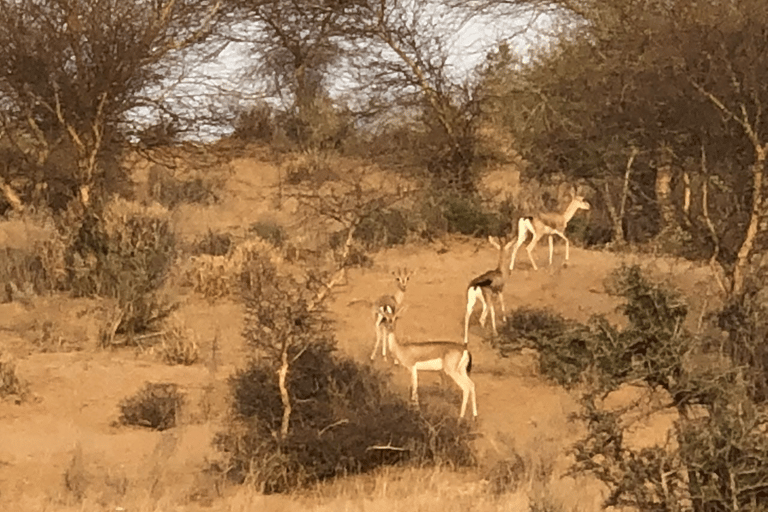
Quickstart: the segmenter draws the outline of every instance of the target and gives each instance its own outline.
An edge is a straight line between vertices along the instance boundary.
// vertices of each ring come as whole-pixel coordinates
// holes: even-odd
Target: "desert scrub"
[[[161,343],[159,349],[159,354],[161,358],[166,364],[173,365],[180,365],[189,366],[196,363],[199,359],[199,346],[196,340],[194,331],[190,329],[178,318],[170,318],[165,323],[164,330],[161,337]]]
[[[18,403],[22,401],[27,397],[29,388],[27,383],[21,380],[16,373],[16,361],[10,355],[6,354],[0,353],[0,399],[12,398]]]
[[[136,394],[121,401],[119,407],[121,413],[118,422],[123,425],[138,426],[160,431],[175,427],[179,418],[181,408],[184,402],[184,397],[175,383],[147,383]]]
[[[159,205],[145,206],[123,200],[118,198],[107,204],[101,211],[91,212],[84,217],[75,233],[67,255],[68,260],[70,285],[75,296],[98,296],[114,299],[121,314],[118,324],[114,328],[113,334],[125,334],[127,339],[136,334],[154,331],[156,326],[177,307],[161,295],[160,291],[168,276],[176,253],[176,240],[170,224],[169,212]]]
[[[274,368],[265,360],[255,360],[230,378],[232,397],[232,414],[226,430],[217,435],[215,445],[225,454],[229,477],[238,482],[250,481],[267,493],[288,492],[296,488],[338,476],[368,472],[382,466],[399,464],[465,466],[474,464],[474,456],[470,446],[472,428],[465,422],[457,422],[455,417],[429,409],[424,412],[417,411],[397,393],[387,387],[387,379],[368,365],[361,365],[336,353],[332,341],[309,344],[292,365],[287,386],[295,402],[289,435],[283,439],[278,435],[283,409]]]

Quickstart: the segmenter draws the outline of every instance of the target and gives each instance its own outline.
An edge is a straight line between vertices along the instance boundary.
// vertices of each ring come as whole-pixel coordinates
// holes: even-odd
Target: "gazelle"
[[[477,417],[477,411],[475,385],[469,376],[472,364],[472,356],[464,344],[447,341],[430,341],[419,343],[400,343],[395,334],[397,317],[405,311],[406,306],[394,313],[386,313],[382,324],[385,330],[389,347],[396,360],[411,372],[411,400],[418,406],[419,402],[418,393],[418,371],[441,371],[456,383],[462,391],[462,402],[460,412],[460,418],[464,417],[469,398],[471,397],[472,405],[473,419]]]
[[[396,314],[403,301],[409,280],[413,276],[413,271],[410,271],[406,268],[398,268],[392,274],[395,278],[397,289],[394,295],[383,295],[378,298],[374,304],[373,312],[375,320],[376,340],[370,359],[374,359],[379,346],[381,345],[383,359],[387,360],[386,349],[387,351],[386,333],[382,324],[387,314]]]
[[[510,247],[515,240],[509,240],[505,244],[505,240],[489,236],[488,240],[498,251],[498,263],[495,269],[486,272],[472,280],[467,287],[467,303],[465,317],[464,344],[467,345],[469,320],[479,299],[483,307],[479,322],[484,328],[489,308],[494,333],[498,334],[496,323],[493,296],[497,297],[500,303],[503,320],[505,313],[505,307],[503,295],[503,287],[510,273],[506,263]]]
[[[511,258],[509,269],[513,270],[518,249],[525,241],[529,232],[533,235],[531,242],[527,245],[526,250],[534,270],[538,269],[533,257],[532,251],[542,236],[548,235],[549,247],[549,264],[552,265],[553,255],[553,235],[557,235],[565,241],[565,262],[569,260],[569,241],[565,234],[567,224],[579,209],[590,210],[590,204],[580,196],[575,196],[570,203],[562,213],[550,212],[541,213],[533,216],[521,217],[518,222],[518,237]]]

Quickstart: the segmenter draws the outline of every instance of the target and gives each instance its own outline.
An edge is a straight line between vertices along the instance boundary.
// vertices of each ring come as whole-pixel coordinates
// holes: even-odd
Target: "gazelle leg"
[[[483,308],[479,319],[481,326],[485,326],[486,321],[488,313],[488,304],[485,298],[484,294],[481,289],[478,294]]]
[[[490,305],[490,313],[492,322],[492,326],[494,334],[498,334],[495,317],[495,308],[492,301],[492,298],[489,297]]]
[[[468,328],[469,320],[474,309],[475,304],[477,299],[477,294],[471,287],[467,292],[467,304],[465,316],[464,340],[465,346],[468,342]]]
[[[370,360],[373,361],[374,359],[380,343],[385,344],[381,339],[381,316],[377,314],[375,324],[376,338],[373,350],[370,357]]]
[[[534,236],[530,243],[527,245],[526,250],[528,254],[529,258],[534,270],[537,270],[537,266],[534,260],[532,253],[534,247],[535,247],[539,240],[540,236],[538,235],[534,235]]]
[[[503,291],[502,291],[498,293],[498,296],[501,308],[502,316],[501,320],[502,322],[506,322],[506,313],[504,299]]]
[[[418,370],[414,366],[411,371],[412,375],[411,376],[411,399],[417,407],[419,406],[418,389]]]

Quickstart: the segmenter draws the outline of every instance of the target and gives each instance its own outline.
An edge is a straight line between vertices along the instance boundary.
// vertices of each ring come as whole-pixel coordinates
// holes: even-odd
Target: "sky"
[[[168,99],[178,110],[189,111],[212,107],[219,112],[232,113],[264,100],[275,105],[278,100],[264,97],[263,83],[246,72],[253,61],[247,45],[231,43],[211,61],[199,67],[191,66],[185,72],[185,78],[174,85],[171,94],[166,93]],[[507,41],[523,61],[542,44],[546,43],[546,30],[551,24],[548,18],[541,16],[533,22],[528,18],[517,18],[497,16],[476,17],[462,26],[449,40],[450,57],[448,67],[452,79],[459,83],[469,76],[472,72],[501,41]],[[227,131],[204,123],[187,138],[209,141],[227,135]],[[351,84],[338,77],[329,88],[330,97],[340,98],[350,94]],[[151,116],[148,110],[136,111],[134,119]],[[436,11],[433,14],[439,23],[442,16],[450,17],[452,13]],[[336,77],[349,76],[342,69]]]

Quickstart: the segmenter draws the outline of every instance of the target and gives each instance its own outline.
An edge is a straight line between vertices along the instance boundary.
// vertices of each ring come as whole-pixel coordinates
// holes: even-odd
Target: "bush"
[[[283,410],[274,369],[268,364],[255,360],[230,378],[233,414],[228,430],[218,435],[214,444],[228,456],[229,476],[240,482],[250,478],[267,493],[283,492],[333,477],[370,471],[379,466],[399,463],[469,465],[474,461],[469,443],[471,436],[467,424],[435,414],[422,414],[387,388],[384,378],[367,365],[361,365],[335,354],[332,342],[327,341],[309,345],[292,364],[288,385],[295,404],[291,419],[291,430],[288,438],[280,441],[278,436]]]
[[[362,219],[356,230],[355,235],[356,240],[360,241],[362,245],[366,250],[373,251],[387,247],[404,244],[407,240],[408,234],[412,229],[408,221],[408,214],[402,210],[394,209],[383,209],[372,211]]]
[[[318,296],[327,292],[324,276],[296,278],[265,258],[255,255],[247,263],[241,275],[242,291],[246,310],[244,338],[255,354],[248,366],[229,379],[232,392],[232,415],[228,429],[217,436],[216,444],[228,457],[226,464],[230,476],[239,482],[251,478],[267,492],[283,492],[311,483],[345,474],[365,472],[382,465],[410,461],[464,465],[472,462],[469,427],[439,414],[422,415],[387,389],[382,378],[368,365],[361,366],[336,354],[332,329]]]
[[[291,185],[298,185],[310,181],[313,185],[318,186],[327,181],[334,179],[336,176],[334,169],[335,165],[333,153],[317,149],[310,149],[300,152],[290,154],[282,166],[285,173],[287,183]]]
[[[274,136],[275,128],[275,116],[270,106],[264,103],[257,104],[250,108],[239,112],[236,117],[233,126],[234,130],[233,137],[245,141],[255,141],[270,142]]]
[[[503,358],[512,352],[525,348],[531,348],[539,352],[539,369],[541,373],[560,385],[569,387],[579,383],[583,374],[594,362],[592,331],[588,327],[567,319],[549,310],[521,307],[511,312],[500,331],[500,336],[493,341]]]
[[[76,296],[99,296],[115,299],[120,313],[119,321],[107,337],[110,341],[113,334],[126,334],[130,339],[134,334],[150,331],[177,307],[160,296],[159,290],[163,286],[170,271],[175,254],[175,237],[171,227],[167,210],[160,207],[145,207],[118,199],[109,204],[99,213],[91,213],[83,219],[68,250],[69,281],[73,292]]]
[[[146,383],[144,387],[133,396],[125,399],[120,404],[121,414],[119,420],[119,424],[144,427],[155,430],[162,431],[176,426],[180,415],[180,411],[184,401],[184,396],[179,390],[177,385],[172,383]]]
[[[250,225],[249,232],[270,243],[276,248],[280,248],[288,238],[284,228],[278,223],[271,221],[265,221],[257,221]]]
[[[228,233],[216,233],[209,229],[207,233],[200,239],[195,242],[193,252],[196,255],[224,256],[229,252],[233,245],[232,235]]]
[[[13,397],[17,403],[24,400],[28,393],[28,384],[22,381],[16,373],[16,362],[9,356],[0,354],[0,398]]]
[[[601,316],[595,316],[585,325],[562,317],[549,311],[521,308],[512,312],[506,325],[502,328],[497,345],[502,355],[524,347],[539,351],[541,372],[561,385],[570,386],[587,376],[598,380],[591,385],[611,389],[632,378],[644,381],[650,385],[670,389],[682,377],[685,354],[690,351],[694,340],[682,327],[688,309],[677,294],[645,279],[637,266],[617,268],[611,275],[605,285],[609,293],[624,298],[624,302],[619,308],[628,319],[628,326],[620,331]]]
[[[199,347],[191,330],[186,328],[184,324],[179,321],[169,322],[161,337],[162,339],[159,351],[163,361],[170,365],[182,365],[189,366],[196,363],[199,358]]]
[[[712,316],[717,326],[728,334],[725,342],[719,338],[709,348],[720,350],[737,365],[743,367],[744,376],[748,383],[752,399],[759,403],[768,401],[768,329],[768,289],[762,276],[756,275],[749,280],[744,292],[729,299],[722,309]]]

